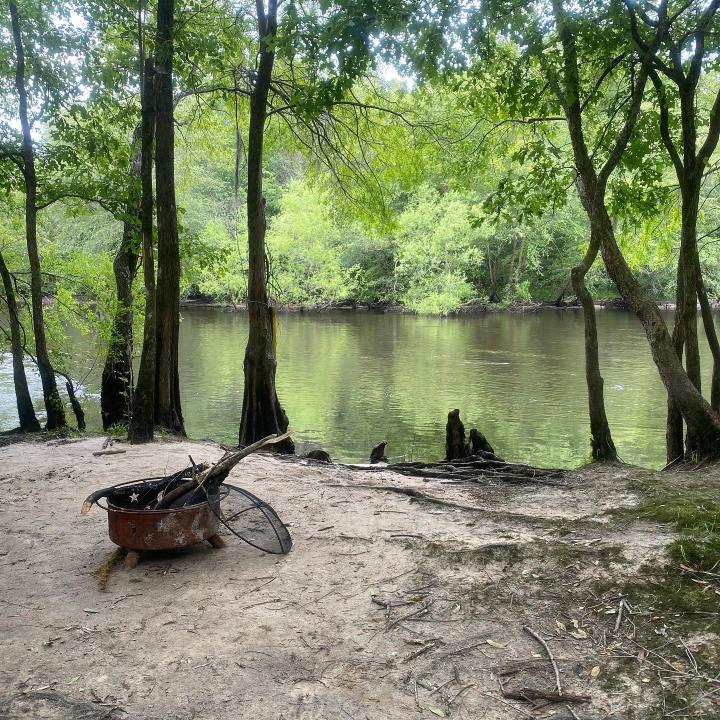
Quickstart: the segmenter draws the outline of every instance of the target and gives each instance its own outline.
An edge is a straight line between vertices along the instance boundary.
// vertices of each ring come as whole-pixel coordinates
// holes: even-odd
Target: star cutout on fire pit
[[[139,495],[137,492],[133,492],[132,494],[131,492],[130,499],[131,503],[137,503],[139,499]]]

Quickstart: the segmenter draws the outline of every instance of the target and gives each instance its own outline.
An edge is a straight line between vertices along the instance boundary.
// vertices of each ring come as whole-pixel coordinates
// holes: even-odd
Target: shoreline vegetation
[[[281,313],[318,314],[335,311],[350,312],[365,312],[385,314],[433,315],[439,317],[458,317],[500,313],[528,313],[546,310],[566,310],[581,311],[582,307],[577,300],[567,301],[556,301],[514,302],[490,304],[480,301],[469,301],[444,313],[421,313],[400,303],[388,302],[367,302],[352,300],[320,302],[314,304],[278,303],[275,307]],[[214,308],[240,312],[247,312],[247,303],[215,300],[208,297],[189,297],[180,301],[181,308]],[[599,310],[610,310],[626,312],[633,312],[627,303],[618,298],[594,301],[594,307]],[[676,304],[672,301],[657,301],[656,306],[663,311],[675,311]],[[720,311],[720,303],[712,304],[713,311]]]

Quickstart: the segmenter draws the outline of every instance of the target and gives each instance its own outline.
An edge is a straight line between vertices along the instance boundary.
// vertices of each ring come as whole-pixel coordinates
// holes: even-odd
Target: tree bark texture
[[[599,250],[599,236],[591,235],[589,247],[580,264],[572,269],[571,276],[573,288],[582,307],[584,324],[585,367],[591,435],[592,458],[599,461],[617,461],[617,455],[606,414],[604,402],[604,383],[600,370],[596,315],[592,297],[585,283],[585,277],[595,260]]]
[[[132,285],[136,274],[141,247],[140,236],[141,213],[139,183],[141,171],[142,152],[139,129],[135,134],[130,172],[129,197],[121,242],[114,259],[113,268],[116,286],[117,302],[111,333],[110,342],[101,379],[101,413],[104,430],[118,424],[127,424],[132,403],[133,305]]]
[[[670,463],[684,456],[684,427],[682,414],[670,395],[668,393],[667,402],[666,439],[666,460]],[[679,253],[676,286],[676,303],[674,325],[672,335],[672,341],[678,358],[682,363],[685,337],[684,328],[684,315],[682,311],[685,301],[684,293],[683,252],[681,248]]]
[[[143,276],[145,293],[145,309],[142,350],[131,412],[129,428],[129,438],[132,443],[152,442],[154,432],[156,343],[155,319],[156,315],[156,296],[153,242],[153,195],[152,162],[155,117],[154,110],[154,61],[149,57],[145,62],[142,80],[141,107],[141,225]]]
[[[0,272],[5,293],[11,337],[14,385],[20,429],[24,432],[36,432],[41,429],[35,413],[28,386],[24,363],[24,350],[14,284],[1,252],[0,253]]]
[[[19,118],[22,131],[22,153],[25,188],[25,219],[26,239],[30,268],[30,275],[32,318],[37,365],[41,380],[47,417],[46,428],[50,430],[66,427],[64,407],[58,391],[54,370],[48,352],[44,321],[41,266],[37,242],[37,181],[34,150],[28,113],[25,67],[25,57],[16,3],[10,0],[9,6],[16,56],[16,66],[15,81],[19,104]]]
[[[269,0],[268,13],[261,12],[258,18],[258,28],[260,40],[259,60],[251,97],[247,154],[248,177],[247,195],[249,267],[248,274],[248,302],[249,334],[244,361],[244,390],[239,439],[240,445],[248,445],[267,435],[286,432],[288,425],[288,419],[278,399],[275,385],[276,363],[274,344],[274,319],[267,295],[267,269],[265,247],[266,221],[262,182],[262,170],[265,120],[267,116],[267,103],[274,62],[274,51],[267,41],[274,38],[277,27],[277,0]],[[294,445],[289,438],[276,446],[277,451],[294,453]]]
[[[156,362],[155,423],[175,433],[184,434],[180,395],[178,351],[179,333],[180,261],[174,174],[174,113],[172,61],[173,55],[174,0],[158,0],[157,20],[155,76],[155,130],[156,146],[155,161],[158,240],[158,258],[156,300]]]
[[[720,344],[714,322],[714,318],[700,269],[699,259],[698,257],[697,272],[697,284],[698,296],[705,333],[713,358],[713,364],[711,384],[711,407],[716,412],[720,412]]]

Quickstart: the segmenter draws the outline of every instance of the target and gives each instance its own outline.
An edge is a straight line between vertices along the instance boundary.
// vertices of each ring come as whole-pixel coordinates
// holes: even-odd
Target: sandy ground
[[[184,551],[145,556],[136,570],[114,569],[106,592],[100,592],[94,572],[115,548],[107,537],[105,513],[95,507],[88,516],[79,516],[80,503],[92,490],[129,479],[164,473],[186,466],[188,452],[197,460],[217,460],[223,450],[212,443],[186,441],[127,448],[124,454],[95,457],[101,437],[65,443],[21,443],[0,449],[0,611],[0,717],[15,718],[331,719],[380,720],[419,718],[630,718],[649,692],[642,668],[631,671],[612,687],[603,681],[613,661],[610,642],[618,599],[592,592],[597,580],[627,577],[643,562],[659,555],[672,536],[666,530],[644,522],[614,520],[609,510],[638,502],[625,479],[633,470],[616,467],[568,474],[567,487],[448,484],[256,455],[235,468],[230,479],[271,503],[290,528],[296,545],[288,556],[265,555],[228,535],[228,548],[215,550],[205,543]],[[545,638],[560,667],[564,691],[591,695],[592,703],[533,705],[503,698],[499,683],[552,690],[556,681],[542,646],[524,630],[526,625]],[[423,502],[371,486],[409,487],[477,510],[465,510]],[[607,626],[596,621],[607,613]]]

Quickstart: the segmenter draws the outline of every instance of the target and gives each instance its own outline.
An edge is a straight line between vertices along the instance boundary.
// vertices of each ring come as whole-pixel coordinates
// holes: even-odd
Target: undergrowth
[[[720,572],[720,494],[715,487],[670,487],[662,483],[650,491],[648,496],[635,511],[638,517],[672,524],[682,535],[668,546],[668,552],[670,559],[694,570],[706,572]]]

